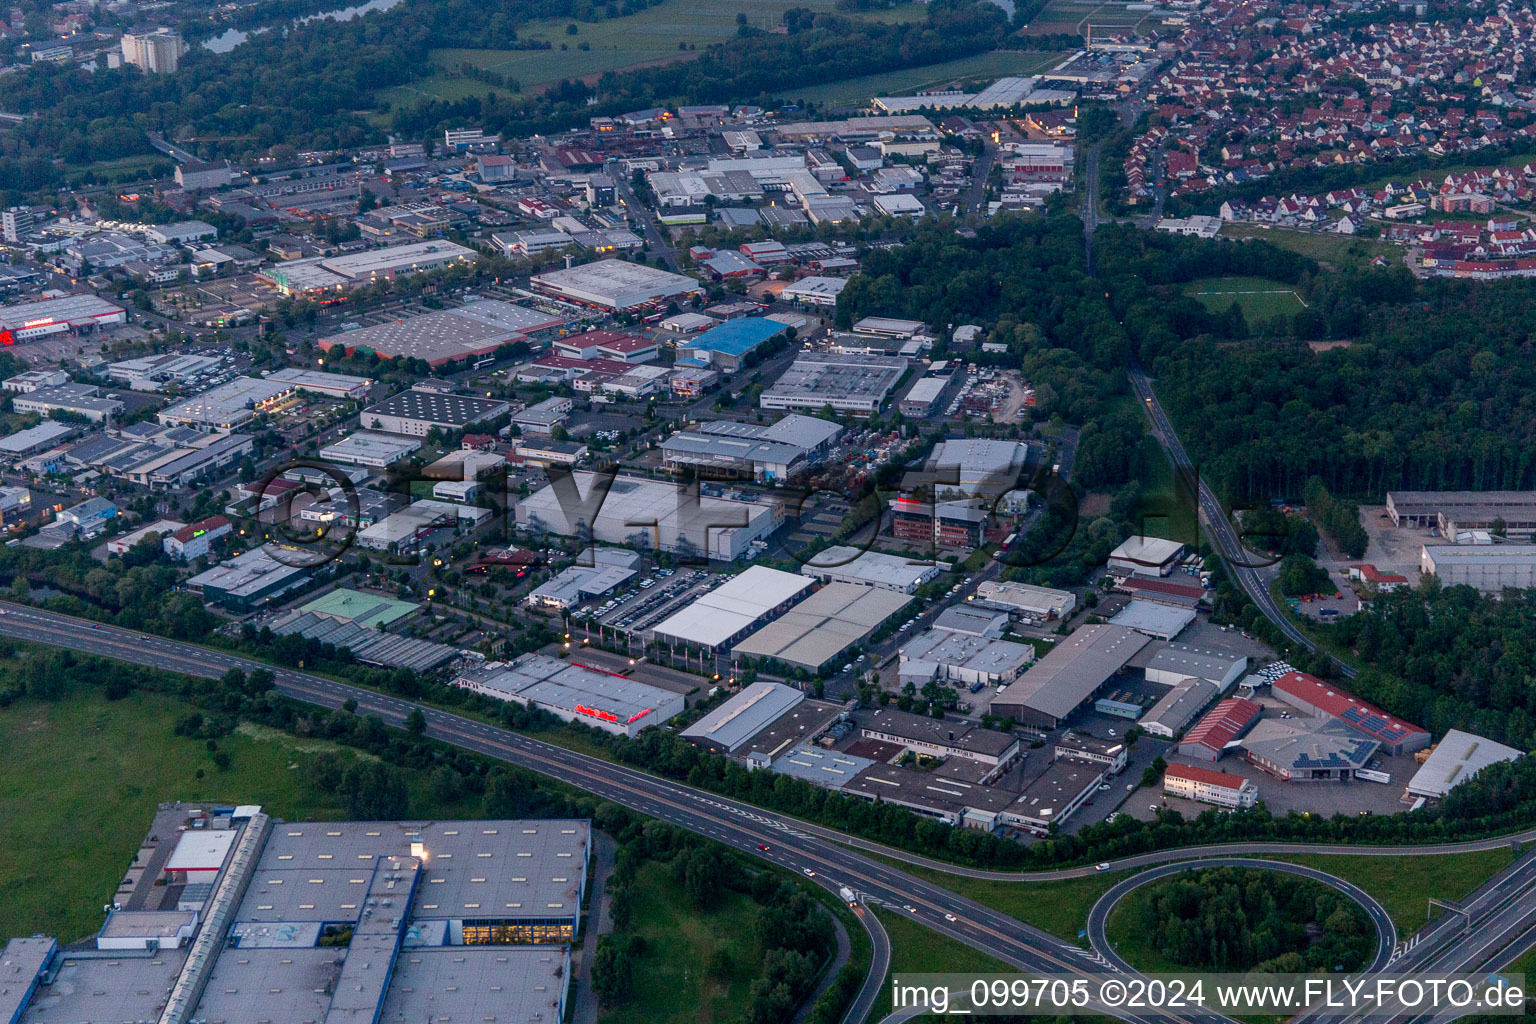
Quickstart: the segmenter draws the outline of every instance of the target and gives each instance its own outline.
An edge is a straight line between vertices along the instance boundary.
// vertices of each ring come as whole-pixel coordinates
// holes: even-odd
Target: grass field
[[[1347,855],[1289,855],[1274,858],[1302,864],[1323,870],[1355,884],[1378,900],[1391,917],[1401,937],[1406,936],[1427,924],[1427,899],[1432,896],[1458,901],[1512,862],[1514,853],[1503,847],[1489,851],[1443,856],[1367,857]]]
[[[1280,248],[1324,262],[1339,265],[1368,263],[1378,255],[1393,263],[1402,262],[1403,250],[1396,244],[1370,239],[1353,238],[1349,236],[1278,228],[1264,228],[1250,224],[1224,224],[1221,230],[1222,237],[1263,239]]]
[[[1279,316],[1291,316],[1305,308],[1305,304],[1292,288],[1282,282],[1256,277],[1213,277],[1197,279],[1186,288],[1186,293],[1196,298],[1211,312],[1223,312],[1236,301],[1249,325],[1255,325]]]
[[[748,988],[759,967],[760,949],[751,928],[756,909],[748,897],[725,890],[717,907],[709,912],[693,911],[666,865],[648,864],[640,870],[635,891],[632,932],[644,940],[644,950],[634,963],[634,984],[628,999],[620,1006],[605,1009],[600,1016],[601,1024],[688,1024],[736,1019],[747,1002]],[[716,948],[725,948],[732,960],[735,970],[729,979],[706,978],[703,966]]]
[[[302,741],[268,730],[249,728],[217,742],[232,759],[228,771],[217,771],[203,741],[174,736],[172,723],[190,707],[170,698],[138,692],[120,701],[106,702],[92,693],[49,704],[26,700],[0,712],[0,892],[0,935],[29,934],[41,930],[70,942],[93,932],[100,925],[100,907],[111,895],[150,824],[158,802],[180,799],[260,804],[287,820],[336,818],[343,813],[340,805],[312,791],[299,775],[298,764],[303,752],[336,748],[319,741]]]
[[[795,93],[793,98],[831,105],[853,104],[869,100],[876,96],[906,94],[973,77],[996,77],[1032,74],[1060,62],[1062,54],[1004,50],[992,52],[927,66],[912,68],[808,87]]]
[[[1126,3],[1100,2],[1096,0],[1052,0],[1038,16],[1023,28],[1023,34],[1080,33],[1085,25],[1091,24],[1095,30],[1115,31],[1119,32],[1138,29],[1150,17],[1151,11],[1128,11]]]
[[[913,921],[904,912],[874,908],[892,943],[890,977],[906,974],[933,973],[1016,973],[1014,968],[975,949],[931,930]],[[891,1011],[890,990],[888,984],[875,1002],[874,1011],[869,1019],[877,1022]]]
[[[575,79],[643,65],[685,59],[699,52],[680,50],[680,42],[701,48],[735,37],[738,13],[745,14],[749,24],[768,30],[779,25],[785,11],[792,8],[833,11],[835,0],[669,0],[633,15],[578,25],[577,35],[567,35],[568,18],[533,21],[519,30],[519,39],[550,42],[551,50],[506,50],[442,49],[433,51],[431,60],[441,71],[410,84],[385,91],[381,96],[395,104],[413,104],[427,98],[450,100],[509,91],[458,75],[457,70],[464,62],[515,79],[524,93],[531,93],[562,80]],[[913,1],[887,10],[843,14],[851,18],[892,22],[917,21],[926,17],[926,6]],[[590,49],[577,49],[584,42]]]

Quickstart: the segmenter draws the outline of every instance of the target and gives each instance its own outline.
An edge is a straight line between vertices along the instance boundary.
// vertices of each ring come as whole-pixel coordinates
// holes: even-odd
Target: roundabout
[[[1364,911],[1376,930],[1378,941],[1375,956],[1362,970],[1373,973],[1382,970],[1391,960],[1397,941],[1396,928],[1385,908],[1373,897],[1352,883],[1314,868],[1288,862],[1237,857],[1212,857],[1158,865],[1121,881],[1102,895],[1094,904],[1089,914],[1086,931],[1091,948],[1116,970],[1135,975],[1141,972],[1119,955],[1108,936],[1107,925],[1113,909],[1129,894],[1145,886],[1187,872],[1210,868],[1234,868],[1268,871],[1299,876],[1330,887],[1350,899]]]

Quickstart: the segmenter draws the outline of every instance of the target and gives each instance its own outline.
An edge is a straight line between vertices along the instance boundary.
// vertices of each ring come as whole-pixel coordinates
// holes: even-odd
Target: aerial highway
[[[834,893],[845,885],[857,894],[857,903],[879,905],[1023,971],[1041,974],[1101,974],[1115,969],[1099,953],[1084,949],[860,852],[855,846],[904,862],[931,864],[959,874],[1030,881],[1079,876],[1100,870],[1094,866],[1034,873],[976,872],[863,841],[852,843],[844,834],[467,718],[310,673],[272,665],[231,653],[8,602],[0,602],[0,635],[203,678],[219,678],[232,669],[272,671],[277,691],[294,699],[336,710],[355,700],[357,714],[377,714],[385,724],[400,727],[418,706],[427,720],[427,737],[540,773],[801,874]],[[1536,857],[1534,853],[1493,879],[1467,904],[1489,957],[1536,946]],[[1534,828],[1513,836],[1423,848],[1247,843],[1154,852],[1113,862],[1105,870],[1279,852],[1327,852],[1385,856],[1483,849],[1536,838]],[[855,908],[874,946],[874,965],[846,1020],[863,1021],[878,998],[890,960],[890,942],[871,911]],[[1461,949],[1443,918],[1394,962],[1423,947],[1410,963],[1434,964],[1446,949]],[[1225,1024],[1228,1019],[1216,1013],[1152,1015],[1115,1010],[1113,1014],[1136,1024],[1178,1019],[1198,1024]]]
[[[1100,957],[1034,927],[807,831],[802,823],[726,798],[460,716],[324,677],[194,645],[0,601],[0,635],[204,678],[220,678],[232,669],[271,671],[280,694],[333,710],[355,700],[357,713],[378,715],[386,725],[401,727],[418,706],[426,717],[426,737],[524,767],[804,875],[834,893],[845,886],[855,891],[859,902],[877,904],[910,916],[919,923],[1023,971],[1047,974],[1084,974],[1105,969]],[[875,950],[875,963],[846,1020],[861,1021],[877,999],[890,959],[888,939],[871,912],[860,914]],[[1163,1016],[1119,1011],[1117,1015],[1136,1024],[1177,1019],[1197,1024],[1224,1024],[1227,1019],[1215,1014]]]

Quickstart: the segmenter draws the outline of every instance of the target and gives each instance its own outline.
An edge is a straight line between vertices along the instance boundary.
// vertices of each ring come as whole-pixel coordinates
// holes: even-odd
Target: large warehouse
[[[252,420],[257,412],[271,411],[291,401],[296,390],[292,384],[255,377],[238,376],[224,384],[165,408],[157,414],[158,423],[167,426],[187,426],[200,430],[231,430]]]
[[[662,443],[664,463],[668,469],[691,467],[703,474],[751,478],[760,481],[783,481],[819,461],[842,431],[838,424],[808,416],[791,414],[771,424],[742,423],[728,420],[703,422],[673,435]]]
[[[578,471],[569,476],[575,492],[566,498],[572,508],[568,516],[553,483],[517,503],[516,512],[518,527],[570,537],[589,529],[591,541],[616,545],[642,545],[653,549],[729,562],[745,556],[752,542],[769,537],[777,527],[774,508],[766,504],[703,496],[691,501],[688,489],[668,482],[625,476],[615,477],[606,495],[594,487],[595,473]]]
[[[899,650],[899,673],[903,684],[909,681],[919,685],[936,678],[965,685],[1001,686],[1013,682],[1036,657],[1032,646],[940,627],[932,628],[913,637]]]
[[[564,318],[499,300],[477,300],[460,306],[321,338],[317,345],[326,353],[338,348],[347,356],[359,350],[376,352],[380,357],[419,359],[434,367],[453,361],[488,357],[500,347],[558,327],[566,322]]]
[[[921,586],[940,576],[940,569],[931,562],[919,562],[907,557],[872,550],[864,551],[848,545],[833,545],[815,554],[810,561],[801,566],[801,573],[829,581],[855,584],[911,594]]]
[[[527,654],[509,663],[492,663],[456,678],[454,685],[501,700],[518,702],[545,710],[565,721],[592,726],[612,733],[633,737],[643,729],[669,721],[684,709],[684,695],[599,669],[539,654]]]
[[[1309,714],[1335,718],[1356,732],[1380,743],[1389,755],[1412,753],[1429,745],[1430,735],[1426,730],[1389,714],[1322,680],[1305,673],[1294,671],[1279,676],[1272,684],[1273,695],[1278,699]]]
[[[81,333],[105,326],[126,323],[127,313],[122,307],[91,294],[80,294],[0,307],[0,345],[11,345],[58,333],[72,332]]]
[[[725,322],[704,332],[685,342],[679,341],[677,345],[678,360],[691,360],[700,364],[707,364],[725,372],[733,372],[742,368],[752,353],[787,330],[786,324],[763,317],[740,317]]]
[[[983,495],[995,498],[1015,489],[1029,453],[1028,446],[1020,441],[968,438],[945,440],[938,446],[928,460],[928,470],[934,474],[934,487],[940,498]]]
[[[388,398],[360,413],[360,424],[366,430],[417,437],[426,436],[434,429],[459,430],[475,423],[490,423],[509,413],[512,407],[505,401],[463,395],[447,394],[413,388]]]
[[[1039,728],[1055,728],[1127,664],[1151,640],[1143,634],[1122,626],[1100,624],[1083,626],[1058,644],[990,703],[990,712]]]
[[[876,413],[906,371],[908,363],[904,357],[805,351],[800,353],[774,384],[761,393],[759,404],[765,409],[816,411],[829,407],[835,411],[867,416]]]
[[[726,649],[753,630],[791,607],[814,587],[814,582],[801,575],[753,565],[657,624],[653,631],[655,642],[670,646],[689,646],[714,651]]]
[[[789,712],[805,700],[805,695],[797,689],[776,682],[758,681],[749,685],[682,731],[680,735],[695,745],[723,754],[733,754],[772,722]]]
[[[1421,551],[1421,572],[1437,576],[1443,585],[1467,585],[1486,593],[1497,593],[1506,588],[1524,589],[1536,586],[1536,545],[1528,544],[1424,546]]]
[[[532,290],[613,311],[622,311],[686,297],[698,293],[699,283],[694,278],[616,259],[605,259],[588,264],[536,274],[529,280]]]
[[[1440,740],[1407,785],[1406,790],[1409,795],[1434,799],[1442,798],[1453,788],[1465,782],[1489,765],[1517,760],[1524,755],[1522,751],[1470,733],[1452,729]]]
[[[1501,518],[1509,535],[1529,535],[1536,530],[1536,491],[1391,491],[1386,495],[1386,510],[1395,525],[1400,527],[1439,528],[1442,536],[1453,538],[1458,531],[1492,529]]]
[[[884,622],[911,604],[913,599],[894,591],[832,582],[735,646],[732,655],[770,659],[815,673],[854,644],[862,642]]]
[[[284,295],[299,295],[329,291],[344,291],[376,279],[392,279],[398,276],[437,269],[456,263],[473,263],[478,257],[476,250],[438,239],[337,256],[291,260],[261,270],[258,275],[273,285]]]

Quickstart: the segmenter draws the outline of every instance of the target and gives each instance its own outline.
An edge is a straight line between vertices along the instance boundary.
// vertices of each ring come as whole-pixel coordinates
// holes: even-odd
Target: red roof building
[[[1431,735],[1422,728],[1407,722],[1357,698],[1351,694],[1309,674],[1293,671],[1278,677],[1271,686],[1274,696],[1303,711],[1336,719],[1363,736],[1381,742],[1384,754],[1395,755],[1415,752],[1429,745]]]
[[[1217,761],[1228,744],[1244,735],[1260,717],[1262,710],[1260,705],[1244,698],[1228,698],[1219,703],[1187,731],[1179,747],[1179,754],[1203,760]]]
[[[1243,777],[1197,766],[1174,764],[1167,768],[1164,778],[1164,790],[1167,794],[1225,807],[1242,808],[1255,806],[1258,798],[1258,788],[1253,782]]]

